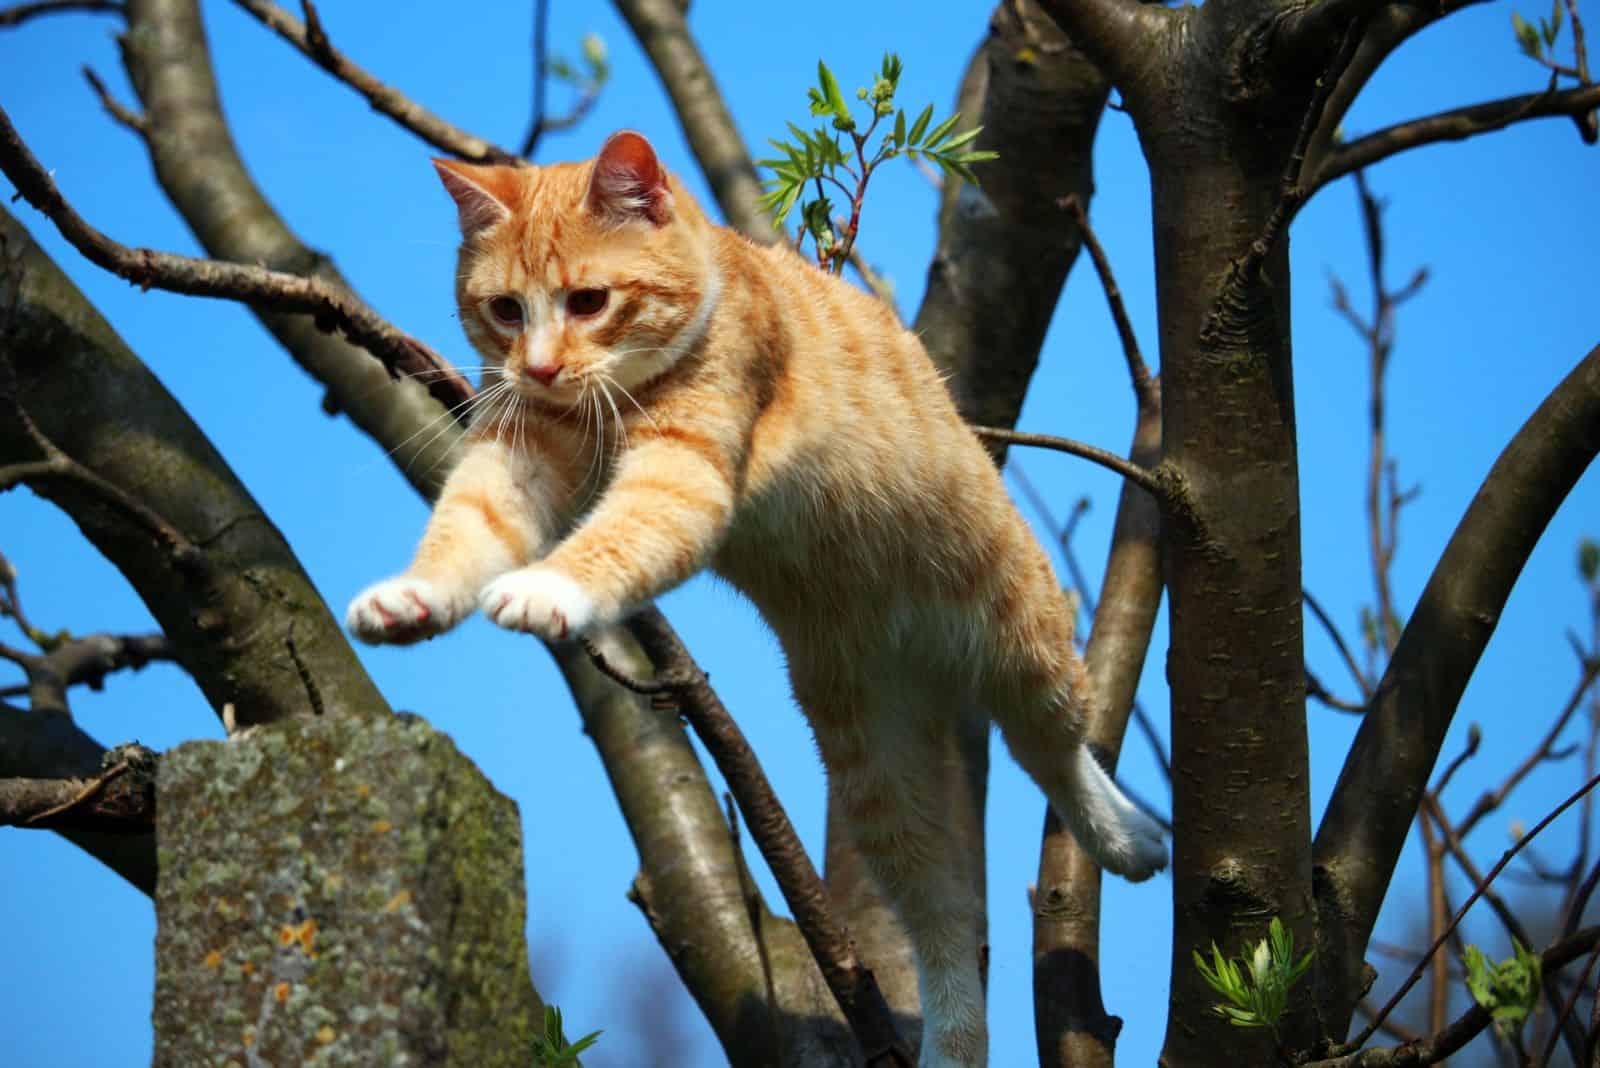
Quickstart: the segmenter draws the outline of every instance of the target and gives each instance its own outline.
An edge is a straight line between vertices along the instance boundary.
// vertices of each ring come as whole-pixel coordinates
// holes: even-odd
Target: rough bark
[[[1101,871],[1048,807],[1034,902],[1034,979],[1036,1028],[1041,1068],[1094,1068],[1111,1065],[1122,1020],[1107,1013],[1101,995],[1099,977]],[[1160,513],[1155,501],[1142,490],[1126,484],[1121,492],[1108,561],[1085,656],[1095,700],[1088,712],[1088,740],[1112,771],[1116,767],[1161,597]],[[1142,405],[1129,458],[1151,467],[1160,459],[1160,406]]]
[[[311,714],[315,705],[330,713],[373,717],[388,710],[293,553],[200,430],[13,218],[0,212],[0,230],[7,252],[0,288],[0,309],[8,309],[0,331],[0,375],[15,375],[17,402],[51,441],[79,464],[159,515],[202,552],[206,565],[198,570],[176,564],[168,546],[133,524],[93,492],[71,482],[49,481],[34,487],[69,514],[92,543],[127,577],[173,644],[177,658],[219,713],[229,704],[240,726]],[[37,446],[10,415],[0,423],[0,463],[38,459]]]
[[[913,324],[935,362],[945,373],[963,415],[975,424],[1014,427],[1060,292],[1082,246],[1078,231],[1057,200],[1075,194],[1087,205],[1093,192],[1092,147],[1110,87],[1093,63],[1029,0],[1018,0],[997,6],[981,56],[986,71],[980,93],[961,101],[962,112],[984,125],[976,147],[998,151],[1001,157],[983,166],[982,188],[951,183],[923,303]]]
[[[121,38],[125,64],[145,111],[145,136],[158,181],[207,253],[214,258],[312,276],[332,285],[349,288],[329,258],[304,244],[291,232],[252,181],[240,159],[223,116],[196,0],[132,0],[128,6],[128,32]],[[417,428],[441,417],[445,409],[415,380],[393,381],[376,358],[343,338],[321,331],[309,315],[257,313],[259,319],[303,369],[328,389],[326,405],[341,412],[382,446],[399,471],[423,493],[432,497],[446,473],[459,433],[440,422],[445,433],[414,435]]]
[[[1169,602],[1175,844],[1172,998],[1163,1059],[1170,1066],[1211,1063],[1220,1047],[1247,1063],[1266,1063],[1276,1055],[1270,1036],[1232,1028],[1208,1011],[1214,996],[1190,962],[1191,951],[1215,942],[1230,953],[1262,936],[1271,917],[1280,916],[1302,946],[1314,938],[1300,594],[1300,533],[1289,319],[1289,275],[1286,242],[1269,241],[1259,271],[1239,271],[1270,228],[1283,196],[1283,178],[1311,97],[1310,76],[1271,76],[1270,15],[1261,6],[1240,2],[1171,11],[1111,0],[1074,4],[1051,0],[1045,6],[1111,72],[1131,111],[1151,169],[1162,372],[1164,466],[1185,485],[1195,520],[1164,517],[1162,543]],[[1281,1031],[1289,1048],[1308,1047],[1318,1034],[1310,1012],[1296,1011]]]
[[[106,747],[77,726],[64,710],[23,710],[0,705],[0,777],[57,778],[90,777],[98,772]],[[149,896],[154,893],[157,875],[154,833],[128,834],[63,828],[58,833]]]
[[[496,792],[475,766],[417,716],[362,720],[334,717],[272,725],[223,742],[190,742],[167,752],[160,761],[158,831],[163,878],[157,888],[155,1065],[225,1064],[425,1064],[522,1067],[528,1063],[544,1008],[529,979],[520,823],[515,803]]]

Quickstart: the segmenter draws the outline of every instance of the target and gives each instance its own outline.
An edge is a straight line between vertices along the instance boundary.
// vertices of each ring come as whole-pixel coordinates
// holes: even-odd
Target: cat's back
[[[767,368],[768,396],[753,426],[740,511],[717,568],[754,598],[769,617],[801,617],[847,599],[858,606],[853,616],[864,622],[880,613],[862,610],[869,602],[896,616],[895,604],[965,598],[981,585],[972,570],[993,565],[1017,518],[991,459],[962,420],[932,360],[886,304],[781,248],[763,248],[731,235],[721,258],[727,337]]]

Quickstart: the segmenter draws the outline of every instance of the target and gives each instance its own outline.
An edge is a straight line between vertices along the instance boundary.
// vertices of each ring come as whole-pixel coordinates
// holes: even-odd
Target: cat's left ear
[[[464,237],[469,238],[509,217],[515,200],[518,175],[513,167],[475,165],[453,160],[436,158],[432,161],[446,189],[457,205],[460,225]]]
[[[665,226],[673,216],[673,199],[665,172],[648,140],[634,131],[624,130],[612,135],[605,143],[595,161],[586,200],[589,210],[610,221],[623,222],[632,219],[645,219],[657,226]]]

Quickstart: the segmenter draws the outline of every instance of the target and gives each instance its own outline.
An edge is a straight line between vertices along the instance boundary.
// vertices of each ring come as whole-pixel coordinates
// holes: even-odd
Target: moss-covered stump
[[[414,716],[363,721],[332,716],[267,726],[230,741],[189,743],[163,755],[159,777],[155,1066],[272,1066],[527,1065],[542,1007],[530,981],[524,933],[524,888],[518,812],[447,739]]]

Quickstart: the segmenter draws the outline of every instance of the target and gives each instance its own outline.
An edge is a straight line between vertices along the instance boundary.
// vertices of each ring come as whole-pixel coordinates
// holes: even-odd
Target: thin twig
[[[1048,435],[1021,432],[994,427],[971,425],[973,432],[981,438],[1013,444],[1018,444],[1052,449],[1087,459],[1118,474],[1147,491],[1166,507],[1174,507],[1180,503],[1174,492],[1174,487],[1151,470],[1135,464],[1116,453],[1071,439]]]
[[[355,89],[371,106],[440,151],[476,163],[511,163],[518,158],[506,150],[455,126],[376,78],[333,47],[310,0],[302,0],[304,24],[287,11],[268,0],[235,0],[236,4],[269,28],[334,77]]]
[[[143,139],[147,139],[149,134],[147,121],[144,116],[127,107],[113,97],[107,86],[92,68],[86,65],[81,68],[83,74],[100,101],[103,107],[117,122],[131,130]]]
[[[1419,979],[1432,955],[1437,952],[1450,932],[1454,931],[1472,905],[1487,891],[1489,886],[1512,859],[1553,821],[1600,783],[1600,774],[1589,780],[1517,840],[1502,856],[1456,912],[1445,932],[1436,939],[1410,975],[1379,1012],[1374,1021],[1342,1049],[1347,1052],[1361,1048]]]
[[[1331,618],[1309,590],[1302,590],[1302,596],[1305,603],[1330,637],[1354,680],[1369,701],[1374,687],[1365,673],[1360,667],[1342,634]]]
[[[75,12],[114,14],[125,14],[125,4],[111,0],[37,0],[37,2],[19,4],[9,8],[0,9],[0,27],[16,26],[33,18],[46,15]]]
[[[1142,407],[1154,402],[1152,377],[1142,354],[1108,258],[1088,220],[1087,212],[1081,198],[1074,194],[1057,201],[1058,205],[1070,213],[1078,228],[1101,282],[1123,349],[1136,399]]]
[[[534,65],[532,111],[529,128],[520,148],[520,155],[525,158],[531,158],[545,129],[546,90],[548,55],[548,34],[549,0],[535,0],[533,48]]]
[[[86,223],[73,209],[18,134],[4,110],[0,108],[0,167],[27,201],[51,219],[63,236],[92,262],[146,289],[153,287],[193,295],[233,300],[259,307],[310,314],[325,331],[337,330],[379,359],[392,374],[418,376],[432,395],[452,409],[474,394],[473,388],[451,365],[425,344],[396,329],[349,291],[317,279],[247,265],[194,258],[121,245]]]
[[[1473,829],[1479,821],[1503,804],[1508,794],[1542,763],[1550,759],[1555,742],[1581,704],[1583,698],[1600,674],[1600,663],[1587,663],[1579,679],[1561,712],[1536,748],[1498,787],[1481,795],[1467,814],[1458,824],[1459,832],[1463,837]]]
[[[1566,1025],[1600,956],[1600,943],[1590,954],[1582,971],[1569,996],[1561,1007],[1552,1027],[1551,1032],[1537,1065],[1549,1066],[1557,1045],[1566,1030]],[[1579,1050],[1574,1052],[1574,1064],[1580,1064],[1581,1046]]]
[[[896,1032],[892,1016],[870,970],[857,956],[847,930],[834,916],[824,886],[746,739],[666,621],[653,607],[634,615],[627,625],[663,677],[688,679],[674,690],[678,711],[691,723],[736,798],[743,818],[785,897],[795,921],[870,1064],[887,1063],[910,1067],[911,1061]]]
[[[1395,1047],[1357,1050],[1346,1047],[1344,1052],[1329,1058],[1305,1063],[1301,1068],[1417,1068],[1438,1063],[1463,1047],[1491,1024],[1490,1010],[1475,1004],[1443,1030],[1418,1042]],[[1541,954],[1541,972],[1551,976],[1560,968],[1592,950],[1600,941],[1600,927],[1591,927],[1553,945]],[[1369,1028],[1367,1036],[1376,1028]]]

